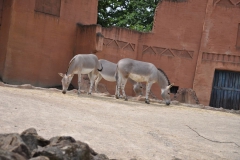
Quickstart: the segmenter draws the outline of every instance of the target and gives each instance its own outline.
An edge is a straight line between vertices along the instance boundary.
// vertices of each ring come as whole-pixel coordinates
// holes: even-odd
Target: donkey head
[[[66,92],[72,80],[73,76],[74,75],[69,74],[71,75],[67,75],[62,73],[58,73],[62,78],[61,83],[62,81],[62,90],[63,88],[62,93],[65,94],[66,94]]]
[[[143,95],[143,88],[142,83],[138,82],[133,85],[133,89],[135,93],[135,94],[139,95]]]
[[[164,100],[165,100],[166,104],[166,105],[170,105],[171,98],[170,97],[170,88],[175,84],[170,84],[170,85],[165,88],[166,89],[161,89],[161,93],[162,91],[161,95]]]

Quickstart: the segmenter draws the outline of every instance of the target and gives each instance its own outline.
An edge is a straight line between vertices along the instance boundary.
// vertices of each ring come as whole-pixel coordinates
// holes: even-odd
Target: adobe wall
[[[154,19],[154,23],[152,33],[142,35],[139,41],[138,55],[138,59],[144,61],[150,62],[156,65],[156,67],[160,68],[165,71],[171,83],[180,88],[193,88],[193,82],[200,44],[202,32],[202,28],[204,21],[207,0],[203,0],[199,1],[195,0],[188,0],[181,2],[176,2],[164,1],[161,3],[159,3],[156,9]],[[153,91],[156,95],[159,95],[160,91],[156,84]]]
[[[109,60],[116,63],[121,59],[126,57],[153,63],[157,67],[165,71],[170,81],[181,88],[193,88],[193,82],[201,39],[202,30],[207,2],[207,0],[201,1],[196,1],[190,0],[186,2],[175,3],[175,2],[164,1],[157,6],[154,21],[154,27],[152,33],[144,33],[133,31],[127,29],[114,27],[102,29],[102,34],[105,38],[103,44],[103,51],[97,53],[97,57]],[[159,98],[161,98],[159,84],[153,84],[152,89],[153,93]],[[115,84],[109,87],[109,83],[106,84],[113,94],[115,90]],[[131,85],[128,85],[127,91],[129,92],[132,90]]]
[[[120,59],[127,58],[137,59],[138,51],[138,42],[139,38],[142,33],[135,31],[123,28],[117,27],[112,27],[110,28],[102,28],[102,30],[101,34],[104,36],[103,45],[102,51],[96,53],[99,59],[105,59],[110,61],[114,63],[117,63]],[[111,94],[114,94],[115,92],[116,83],[112,82],[108,82],[104,80],[101,80],[100,84],[101,83],[105,84]],[[132,96],[134,96],[133,88],[132,83],[128,82],[126,86],[126,94]]]
[[[211,94],[215,69],[236,71],[240,71],[240,51],[237,45],[237,42],[240,41],[240,0],[209,0],[208,5],[206,10],[207,12],[204,25],[204,29],[202,38],[201,43],[201,48],[199,52],[198,62],[196,71],[196,75],[194,81],[193,89],[195,90],[198,97],[201,103],[205,105],[209,105]]]
[[[5,66],[4,67],[3,81],[12,84],[19,84],[28,83],[37,86],[46,87],[60,85],[61,83],[59,75],[57,73],[66,71],[70,60],[74,55],[77,27],[76,23],[87,24],[95,24],[97,20],[97,1],[93,0],[52,0],[45,4],[45,0],[35,1],[39,3],[43,1],[44,3],[36,5],[34,0],[23,0],[25,1],[14,0],[11,9],[12,9],[11,13],[12,17],[10,20],[10,26],[7,49]]]
[[[114,27],[108,28],[103,28],[96,24],[97,18],[97,1],[93,0],[61,0],[60,11],[55,7],[59,5],[59,0],[51,0],[52,5],[45,4],[44,8],[35,4],[35,0],[27,0],[23,1],[13,0],[4,1],[4,6],[2,24],[0,32],[0,75],[6,83],[18,84],[29,83],[35,86],[47,87],[61,84],[58,72],[64,72],[67,70],[69,61],[74,55],[91,52],[96,54],[99,59],[106,59],[116,63],[121,59],[126,57],[143,61],[151,62],[166,72],[170,81],[180,88],[193,88],[200,102],[208,106],[212,87],[212,83],[215,69],[240,71],[240,0],[179,0],[179,2],[173,2],[166,0],[158,4],[155,14],[153,30],[149,33],[142,33],[123,28]],[[100,82],[106,85],[112,95],[115,91],[115,83],[103,81]],[[160,98],[160,90],[156,83],[152,88],[153,94]],[[132,84],[128,83],[126,91],[128,95],[134,95],[132,88]],[[77,85],[76,76],[74,82],[75,88]]]
[[[7,52],[8,41],[9,37],[9,33],[11,21],[12,6],[13,0],[3,1],[1,0],[0,2],[1,14],[1,18],[0,35],[0,78],[2,78],[3,74],[5,61]]]

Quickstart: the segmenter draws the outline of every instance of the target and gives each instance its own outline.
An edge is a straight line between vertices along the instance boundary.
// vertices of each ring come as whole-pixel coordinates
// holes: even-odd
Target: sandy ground
[[[149,105],[140,102],[117,100],[111,97],[104,97],[97,94],[90,96],[83,94],[79,97],[74,93],[69,93],[64,95],[59,91],[11,88],[7,87],[0,87],[0,133],[9,133],[16,132],[20,133],[27,128],[33,127],[37,129],[38,134],[48,139],[54,136],[65,135],[71,136],[78,140],[88,143],[96,152],[105,154],[110,158],[128,160],[132,158],[139,160],[165,160],[178,159],[187,160],[204,159],[208,160],[213,159],[240,160],[240,115],[236,114],[182,106],[173,105],[169,106],[157,103],[153,103]]]

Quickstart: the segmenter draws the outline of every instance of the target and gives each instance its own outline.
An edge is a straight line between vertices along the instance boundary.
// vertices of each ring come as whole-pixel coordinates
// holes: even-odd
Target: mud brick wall
[[[116,27],[112,27],[110,28],[102,28],[102,32],[101,33],[104,37],[102,51],[96,53],[99,59],[105,59],[110,61],[114,63],[117,63],[120,59],[127,58],[137,59],[138,51],[137,49],[139,37],[142,34],[139,32],[123,28]],[[116,84],[115,82],[108,82],[104,80],[101,80],[100,84],[101,83],[105,84],[107,86],[108,90],[111,94],[115,94],[115,90]],[[127,81],[126,90],[126,94],[132,96],[134,96],[133,88],[132,83],[128,82]]]
[[[1,31],[1,42],[0,46],[4,48],[1,51],[1,76],[4,82],[15,84],[29,83],[35,86],[47,87],[51,86],[60,85],[61,83],[58,72],[65,72],[67,69],[69,61],[73,57],[76,38],[77,27],[77,23],[86,24],[95,24],[97,20],[97,1],[93,0],[26,0],[22,1],[14,0],[10,2],[4,0],[3,13],[8,15],[3,15],[3,21]]]
[[[26,0],[22,1],[16,0],[0,0],[1,23],[0,34],[0,76],[5,82],[13,84],[20,84],[29,83],[35,86],[46,87],[60,85],[60,78],[57,73],[66,71],[70,60],[75,54],[88,53],[93,52],[101,59],[106,59],[116,63],[121,59],[126,57],[152,63],[166,72],[170,81],[180,88],[190,88],[195,91],[200,103],[205,105],[209,105],[210,97],[215,69],[236,71],[240,71],[240,0],[181,0],[177,1],[165,0],[158,4],[155,13],[153,28],[151,32],[147,33],[143,33],[116,27],[106,28],[96,25],[97,21],[97,1],[93,0]],[[106,85],[112,95],[115,91],[115,83],[103,81],[100,82]],[[157,84],[152,85],[152,93],[161,99],[160,90]],[[132,84],[128,83],[126,90],[128,95],[134,95],[132,88]]]
[[[203,28],[204,28],[202,36],[201,44],[196,70],[196,75],[193,84],[193,89],[195,90],[200,102],[206,105],[209,105],[213,82],[215,69],[223,70],[240,71],[240,51],[239,47],[240,37],[240,0],[209,0],[207,6],[206,11],[205,22]]]
[[[10,20],[12,11],[12,6],[13,0],[10,0],[6,1],[0,0],[0,11],[1,16],[0,36],[0,77],[3,77],[3,74],[5,62],[7,51],[7,46],[9,38],[9,33],[11,22]]]

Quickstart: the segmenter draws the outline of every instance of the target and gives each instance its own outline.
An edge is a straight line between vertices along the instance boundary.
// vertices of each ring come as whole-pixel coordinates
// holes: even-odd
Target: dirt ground
[[[105,154],[110,158],[127,160],[131,159],[144,160],[165,160],[178,159],[187,160],[204,159],[208,160],[213,159],[240,160],[240,115],[236,114],[189,107],[177,105],[172,105],[168,106],[158,103],[153,103],[148,105],[143,102],[117,100],[112,97],[106,97],[99,94],[94,94],[90,96],[85,94],[78,96],[73,92],[63,95],[60,91],[50,90],[23,89],[6,87],[0,87],[0,133],[9,133],[16,132],[20,133],[24,130],[33,127],[37,129],[38,134],[46,138],[50,138],[54,136],[66,135],[71,136],[78,140],[88,143],[96,152]]]

